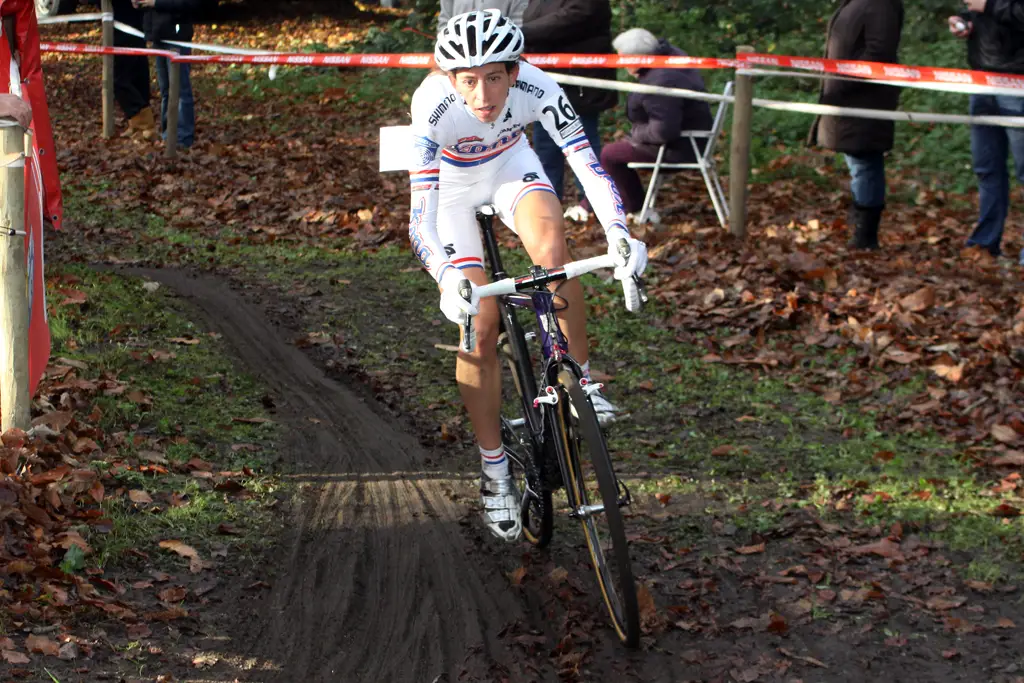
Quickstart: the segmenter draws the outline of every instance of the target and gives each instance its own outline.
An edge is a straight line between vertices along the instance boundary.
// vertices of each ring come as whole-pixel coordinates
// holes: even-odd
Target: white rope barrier
[[[829,105],[780,101],[753,97],[753,106],[773,110],[818,115],[841,116],[915,123],[936,123],[997,126],[1016,128],[1024,128],[1024,117],[992,116],[974,116],[918,112],[892,111],[861,108],[840,107]],[[622,82],[549,72],[550,76],[560,83],[622,91],[671,96],[713,102],[735,102],[735,97],[691,90]],[[741,70],[737,73],[746,74],[747,70]]]
[[[270,51],[239,48],[214,44],[205,44],[179,41],[165,40],[161,42],[174,46],[215,53],[243,55],[266,55],[281,54]],[[144,33],[124,23],[115,21],[114,28],[130,35],[140,38],[145,39]],[[275,80],[279,65],[270,65],[268,76],[271,80]]]
[[[112,13],[83,13],[77,14],[60,15],[51,17],[37,18],[37,25],[51,25],[77,22],[98,21],[113,21],[114,18]]]

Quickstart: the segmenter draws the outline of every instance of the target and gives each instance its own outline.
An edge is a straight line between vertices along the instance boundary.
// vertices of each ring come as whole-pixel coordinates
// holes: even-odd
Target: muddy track
[[[287,427],[286,460],[294,453],[297,461],[289,463],[303,484],[300,499],[290,512],[291,536],[282,545],[277,576],[257,624],[252,625],[241,655],[256,662],[250,681],[435,681],[498,680],[502,673],[514,680],[550,680],[555,672],[543,673],[543,662],[523,662],[522,650],[513,653],[499,635],[513,622],[542,627],[542,618],[524,613],[526,603],[510,590],[497,556],[488,551],[467,513],[465,476],[421,469],[427,454],[414,438],[400,431],[363,399],[329,378],[267,322],[259,305],[248,302],[221,280],[169,270],[132,271],[164,284],[193,304],[279,399],[279,414]]]

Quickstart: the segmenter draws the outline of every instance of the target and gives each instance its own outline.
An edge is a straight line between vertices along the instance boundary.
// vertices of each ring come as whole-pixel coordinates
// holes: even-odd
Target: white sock
[[[482,470],[487,477],[494,479],[509,476],[508,462],[503,445],[494,450],[488,450],[480,447]]]
[[[589,382],[591,381],[590,372],[590,362],[589,360],[583,364],[582,363],[581,369],[584,378]]]

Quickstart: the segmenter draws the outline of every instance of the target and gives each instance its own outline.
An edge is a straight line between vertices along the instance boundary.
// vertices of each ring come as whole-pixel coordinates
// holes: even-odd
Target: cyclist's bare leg
[[[501,381],[500,369],[497,354],[497,343],[499,314],[494,298],[485,298],[479,302],[479,315],[473,317],[472,322],[476,337],[476,345],[474,351],[468,354],[460,350],[457,357],[456,374],[462,400],[467,409],[479,446],[484,449],[491,450],[501,447],[500,423]],[[463,275],[477,286],[486,284],[490,281],[482,268],[470,268],[463,271]]]
[[[561,204],[555,195],[549,192],[535,191],[522,198],[516,208],[514,219],[518,233],[527,252],[535,264],[547,268],[559,267],[571,261],[566,242]],[[570,353],[579,363],[584,364],[590,359],[586,331],[586,310],[582,286],[577,278],[560,283],[557,289],[558,294],[566,300],[568,307],[557,314],[569,343]]]

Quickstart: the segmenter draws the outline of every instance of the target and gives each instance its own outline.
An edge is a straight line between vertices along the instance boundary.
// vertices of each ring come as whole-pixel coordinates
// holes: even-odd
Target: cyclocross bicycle
[[[523,534],[534,546],[543,547],[551,541],[553,529],[553,492],[564,486],[569,516],[581,524],[603,598],[620,639],[629,647],[637,647],[640,631],[637,595],[620,507],[630,505],[630,491],[616,476],[607,444],[589,395],[603,386],[585,379],[578,363],[568,353],[568,345],[555,313],[568,305],[546,285],[574,278],[595,270],[619,265],[611,254],[578,261],[550,270],[533,265],[528,275],[511,279],[504,271],[493,230],[494,206],[483,206],[477,212],[493,283],[477,288],[480,297],[496,296],[500,314],[499,352],[511,374],[517,399],[503,406],[502,438],[513,462],[513,471],[522,492]],[[526,332],[518,314],[526,308],[536,314],[537,332]],[[472,319],[463,328],[463,351],[473,350]],[[539,364],[531,354],[529,341],[540,342]],[[639,279],[634,280],[642,302],[647,302]],[[629,245],[623,240],[618,249],[628,259]]]

